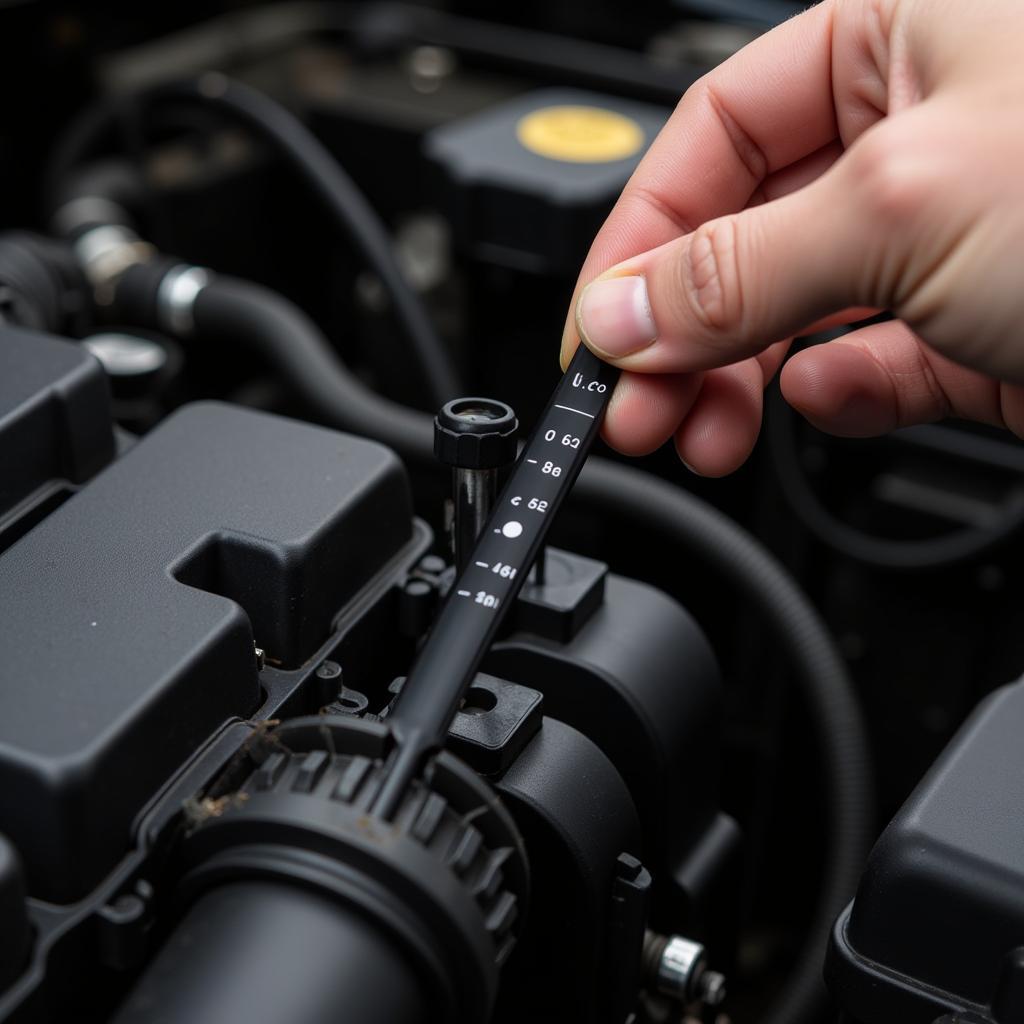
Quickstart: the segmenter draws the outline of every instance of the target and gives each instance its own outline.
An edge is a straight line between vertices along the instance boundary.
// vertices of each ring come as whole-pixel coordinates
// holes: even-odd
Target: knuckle
[[[859,205],[871,221],[888,229],[899,228],[915,222],[927,208],[939,184],[936,172],[936,162],[929,158],[928,150],[911,133],[877,129],[866,134],[852,147],[850,169],[853,176],[853,186],[860,199]]]

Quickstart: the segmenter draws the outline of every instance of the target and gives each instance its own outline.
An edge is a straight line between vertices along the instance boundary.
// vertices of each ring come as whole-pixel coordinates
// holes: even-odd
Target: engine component
[[[526,582],[512,616],[517,628],[494,644],[483,664],[486,670],[506,680],[535,687],[544,694],[546,712],[592,738],[619,769],[643,824],[644,865],[654,874],[656,898],[651,911],[651,926],[669,931],[682,921],[715,949],[729,948],[735,931],[734,899],[728,888],[738,849],[739,833],[734,821],[720,812],[717,779],[703,770],[715,757],[711,738],[718,734],[721,711],[717,661],[696,623],[680,606],[652,588],[607,572],[607,567],[564,551],[550,549],[546,583]],[[678,686],[678,658],[686,658],[686,684]],[[689,743],[681,748],[670,737],[687,732]]]
[[[484,398],[461,398],[444,405],[434,420],[434,450],[439,460],[453,470],[453,488],[452,547],[457,569],[463,569],[490,514],[497,495],[499,471],[515,459],[518,422],[512,409],[503,403]]]
[[[0,987],[8,987],[25,967],[32,946],[32,932],[25,903],[27,895],[23,870],[18,852],[6,837],[0,835],[0,930],[4,937],[4,945],[0,963]]]
[[[391,719],[400,747],[379,798],[378,812],[387,818],[397,806],[401,794],[427,752],[443,740],[459,701],[520,589],[554,518],[576,479],[597,435],[618,371],[580,346],[549,402],[546,411],[523,450],[500,499],[439,614],[429,640],[418,657]]]
[[[875,845],[856,898],[836,922],[828,962],[829,983],[837,999],[852,1018],[864,1024],[932,1024],[936,1021],[969,1020],[987,1024],[1011,1024],[1024,1019],[1024,819],[1020,807],[1021,781],[1024,777],[1024,681],[998,690],[979,706]]]
[[[332,616],[413,538],[406,480],[394,456],[375,444],[250,412],[211,404],[190,407],[171,418],[6,553],[0,568],[0,634],[4,703],[0,721],[0,828],[14,840],[26,860],[32,894],[61,903],[79,898],[113,867],[128,845],[130,820],[179,765],[229,717],[251,715],[260,705],[253,637],[277,665],[301,664],[329,634]],[[90,357],[76,357],[76,364],[95,374],[99,369]]]
[[[9,545],[78,485],[86,481],[114,458],[115,440],[110,420],[110,395],[101,367],[89,354],[64,341],[4,325],[0,329],[0,477],[0,550]]]
[[[534,92],[432,130],[424,139],[424,152],[438,169],[440,204],[452,222],[456,242],[478,259],[536,273],[567,273],[578,267],[586,249],[646,149],[666,120],[669,112],[658,107],[579,90],[555,89]]]
[[[866,734],[837,648],[791,578],[753,539],[688,491],[611,460],[591,460],[558,527],[570,550],[545,549],[520,515],[501,517],[491,538],[516,557],[465,557],[486,510],[476,506],[453,569],[413,510],[404,473],[393,457],[349,437],[221,407],[189,406],[140,440],[180,403],[210,395],[382,439],[407,463],[421,514],[438,521],[444,475],[431,460],[432,416],[457,372],[538,419],[543,397],[536,378],[584,247],[649,138],[633,100],[671,105],[700,72],[658,49],[661,11],[601,30],[637,53],[499,24],[391,4],[244,9],[214,24],[135,29],[111,40],[91,15],[56,26],[63,58],[76,50],[101,100],[58,149],[48,195],[63,242],[0,236],[0,320],[83,338],[74,355],[102,382],[86,348],[97,352],[115,396],[84,411],[59,383],[32,423],[0,457],[46,454],[0,524],[0,643],[0,783],[0,1021],[36,1022],[334,1020],[341,1006],[354,1024],[456,1017],[467,1020],[659,1024],[685,1013],[713,1015],[724,969],[739,996],[732,1018],[778,1024],[823,1020],[822,951],[836,913],[849,899],[873,830]],[[559,421],[544,422],[560,449],[517,479],[546,488],[531,511],[550,520],[588,439]],[[459,571],[490,604],[492,632],[429,630]],[[762,530],[769,494],[750,476],[691,485]],[[470,153],[511,108],[487,107],[550,85],[581,87],[507,121],[494,151]],[[735,687],[726,706],[727,776],[718,788],[724,713],[718,667],[702,627],[651,581],[692,603]],[[970,1012],[984,1020],[1020,1015],[1013,955],[994,996]],[[447,675],[425,717],[412,714],[424,657]],[[105,437],[110,453],[85,469],[67,470],[59,449]],[[461,835],[495,819],[466,873],[451,869]],[[213,68],[269,91],[277,105],[215,73],[162,89],[145,83]],[[431,225],[422,275],[407,273],[413,225]],[[738,971],[730,965],[740,902],[753,923]],[[800,538],[766,530],[792,570],[800,570]],[[20,195],[12,224],[46,214]],[[726,803],[750,828],[744,859]],[[452,141],[453,163],[433,152],[438,137]],[[540,16],[572,32],[568,10]],[[591,412],[589,392],[559,412]],[[52,140],[45,103],[33,117]],[[322,143],[344,162],[339,177]],[[354,478],[335,472],[352,455]]]
[[[249,1020],[324,1024],[337,1019],[339,1008],[359,1022],[482,1021],[489,1018],[497,986],[497,970],[512,950],[528,888],[525,852],[513,822],[482,781],[448,754],[436,759],[389,824],[373,817],[370,807],[380,783],[389,736],[385,726],[352,718],[296,719],[264,735],[225,770],[226,784],[214,783],[199,819],[182,849],[187,872],[183,885],[195,903],[116,1019],[121,1024],[158,1020],[205,1024]],[[248,765],[248,776],[239,786],[234,779]],[[337,905],[353,909],[354,914],[339,914]],[[252,937],[239,949],[240,934]]]
[[[752,604],[786,653],[815,724],[827,792],[828,838],[825,879],[799,967],[776,1006],[778,1024],[812,1012],[825,998],[820,969],[822,951],[836,916],[854,889],[873,833],[870,757],[863,722],[841,658],[821,621],[787,573],[751,538],[698,498],[638,470],[600,458],[590,458],[575,491],[576,499],[627,529],[653,529],[666,542],[690,553],[705,568]],[[297,388],[315,415],[343,428],[361,430],[394,447],[417,470],[432,461],[432,418],[374,395],[333,355],[324,336],[294,305],[258,285],[217,276],[198,293],[192,307],[200,335],[235,338],[272,362]],[[551,589],[551,601],[531,602],[529,590],[525,602],[552,628],[569,630],[583,605],[575,599],[593,591],[594,580],[574,575],[566,590]],[[118,288],[126,309],[134,309],[150,324],[165,266],[151,264],[127,270]]]
[[[711,737],[718,729],[718,675],[702,634],[672,600],[567,552],[552,551],[545,581],[531,581],[521,602],[510,601],[509,668],[539,681],[561,660],[567,689],[550,689],[567,722],[544,712],[540,690],[492,675],[476,677],[451,725],[448,743],[480,777],[441,752],[425,763],[388,823],[371,815],[395,747],[380,680],[411,660],[420,630],[405,612],[413,586],[436,595],[448,577],[443,561],[422,557],[428,537],[412,516],[404,476],[395,457],[375,444],[237,408],[203,403],[175,413],[25,536],[0,559],[6,659],[0,826],[12,843],[0,874],[0,925],[10,940],[0,1020],[45,1004],[42,1019],[81,1012],[98,1020],[224,1020],[238,1013],[277,1024],[286,1000],[290,1019],[323,1020],[354,971],[387,987],[389,993],[358,1010],[357,1020],[436,1018],[446,998],[459,1020],[602,1019],[606,1008],[635,1005],[649,890],[667,894],[654,915],[704,930],[704,910],[732,869],[735,829],[717,812]],[[653,743],[702,757],[700,801],[679,801],[662,787],[684,769],[673,762],[651,788],[646,755]],[[82,348],[31,335],[31,342],[71,358],[106,396],[101,368]],[[536,914],[527,907],[523,842],[535,860]],[[469,841],[467,870],[458,869],[459,830],[471,826],[488,841]],[[634,614],[639,625],[624,644],[607,625]],[[687,671],[664,685],[654,652]],[[117,1012],[110,1003],[140,968],[142,977]],[[98,968],[111,974],[100,1003],[89,987]],[[300,868],[319,857],[319,898]],[[572,687],[590,674],[590,699],[573,700]],[[322,939],[311,949],[281,939],[297,933]],[[337,794],[362,764],[349,801]],[[301,1000],[293,982],[301,970],[310,981]],[[522,926],[522,943],[510,957],[510,936]],[[637,859],[647,847],[654,875]],[[548,908],[572,908],[554,923]],[[320,707],[328,717],[296,718]],[[503,816],[489,783],[513,817]],[[433,821],[435,839],[418,834]],[[31,692],[13,682],[32,677]]]
[[[139,99],[145,105],[185,103],[212,107],[256,132],[290,160],[308,188],[317,195],[341,230],[351,238],[387,286],[397,316],[427,384],[439,402],[447,400],[459,389],[450,362],[415,292],[406,286],[383,225],[351,179],[306,127],[267,96],[213,73],[194,81],[164,83]],[[146,260],[149,252],[128,227],[118,224],[93,226],[77,241],[80,249],[87,238],[97,240],[81,250],[82,261],[95,285],[109,287],[129,267]],[[120,111],[113,105],[81,120],[70,133],[50,175],[51,200],[66,203],[54,212],[57,222],[68,226],[67,206],[93,196],[76,196],[68,200],[57,185],[117,122]]]
[[[649,934],[645,944],[645,961],[657,991],[683,1004],[700,1001],[710,1006],[718,1006],[725,997],[725,979],[720,973],[708,970],[705,950],[703,945],[678,935],[667,937]]]

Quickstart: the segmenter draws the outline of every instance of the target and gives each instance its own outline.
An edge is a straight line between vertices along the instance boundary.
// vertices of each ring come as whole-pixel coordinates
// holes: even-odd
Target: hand
[[[951,415],[1007,427],[1024,437],[1024,49],[1024,3],[1018,0],[827,0],[753,42],[689,89],[627,186],[595,241],[582,270],[561,347],[564,367],[581,336],[592,350],[625,370],[605,418],[605,438],[628,455],[650,452],[671,436],[683,461],[697,473],[718,477],[739,467],[751,451],[760,429],[763,389],[784,360],[790,338],[826,323],[852,322],[875,309],[889,309],[900,319],[867,327],[794,355],[781,374],[783,396],[815,425],[838,435],[866,436]]]

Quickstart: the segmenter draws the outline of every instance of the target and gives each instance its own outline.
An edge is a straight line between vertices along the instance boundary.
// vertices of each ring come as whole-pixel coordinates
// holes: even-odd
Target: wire
[[[422,302],[406,280],[394,254],[390,237],[379,218],[347,173],[319,141],[295,116],[267,96],[212,72],[197,79],[158,85],[133,98],[136,109],[178,102],[212,106],[256,132],[286,159],[331,213],[338,228],[351,240],[384,285],[397,319],[407,339],[425,385],[424,404],[436,408],[460,393],[458,378],[449,357],[432,326]],[[57,147],[47,177],[50,200],[60,195],[61,182],[115,132],[127,108],[123,101],[109,101],[85,112]]]

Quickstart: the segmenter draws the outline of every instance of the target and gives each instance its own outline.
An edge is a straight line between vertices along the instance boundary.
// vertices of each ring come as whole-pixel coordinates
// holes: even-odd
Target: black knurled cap
[[[516,454],[516,437],[518,422],[513,410],[506,404],[495,400],[477,397],[466,397],[453,400],[443,406],[434,421],[434,450],[436,457],[447,465],[464,469],[497,469],[512,462]]]

